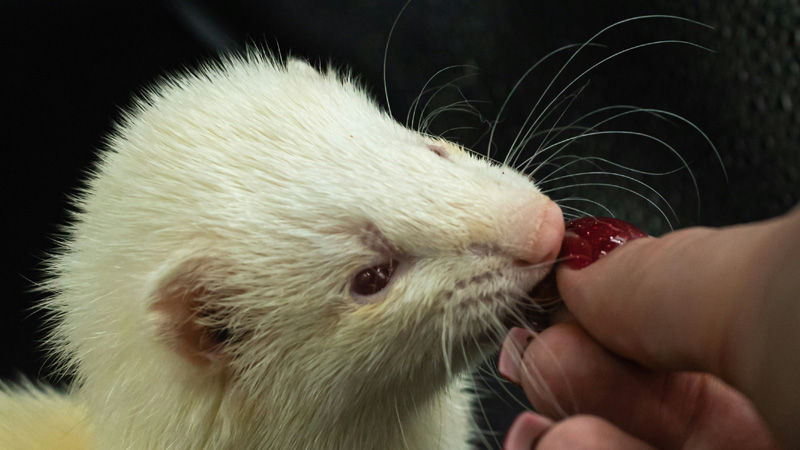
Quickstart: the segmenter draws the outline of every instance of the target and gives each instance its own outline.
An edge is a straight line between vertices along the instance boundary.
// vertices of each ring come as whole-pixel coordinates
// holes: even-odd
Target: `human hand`
[[[797,445],[800,402],[794,385],[800,377],[800,306],[796,300],[800,287],[800,215],[798,210],[784,217],[761,223],[715,230],[695,228],[673,233],[662,238],[634,240],[582,271],[558,268],[558,283],[563,299],[577,321],[556,325],[541,333],[522,353],[527,334],[517,328],[505,342],[500,365],[502,374],[522,385],[535,408],[546,416],[565,419],[558,423],[529,412],[519,417],[510,431],[505,448],[516,449],[521,442],[539,440],[539,448],[765,448],[779,448],[762,416],[785,445]],[[522,354],[522,364],[513,364]]]

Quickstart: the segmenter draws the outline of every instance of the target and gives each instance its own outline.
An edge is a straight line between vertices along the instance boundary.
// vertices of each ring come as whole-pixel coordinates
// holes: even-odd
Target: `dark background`
[[[387,53],[386,80],[392,112],[401,121],[427,80],[442,67],[457,66],[434,80],[434,86],[468,75],[438,96],[438,106],[465,99],[474,100],[475,114],[452,112],[435,120],[433,132],[472,126],[445,135],[479,151],[486,152],[489,127],[512,88],[528,68],[556,48],[585,41],[615,21],[646,14],[675,14],[711,25],[713,30],[678,20],[654,19],[635,21],[614,28],[596,40],[605,47],[587,47],[565,70],[547,94],[545,105],[583,70],[614,52],[645,42],[669,39],[691,41],[714,51],[676,44],[647,47],[610,60],[565,91],[570,95],[586,84],[558,123],[563,109],[556,109],[542,127],[560,126],[606,105],[633,105],[670,111],[693,121],[718,148],[725,170],[702,135],[680,120],[665,115],[631,114],[598,128],[646,133],[656,139],[620,134],[580,139],[567,150],[574,155],[606,158],[644,172],[669,172],[683,164],[655,138],[669,143],[686,160],[697,179],[697,191],[687,170],[658,176],[626,171],[604,162],[575,164],[568,169],[624,173],[652,186],[665,200],[636,182],[615,175],[579,176],[543,187],[552,188],[575,182],[595,185],[551,191],[555,199],[581,196],[600,203],[654,235],[692,225],[716,226],[768,218],[789,210],[800,198],[800,86],[800,1],[602,1],[546,0],[538,1],[414,0],[399,19]],[[38,271],[66,215],[67,196],[77,188],[116,117],[134,94],[160,76],[194,66],[213,55],[254,45],[352,69],[384,105],[382,69],[387,37],[404,1],[228,1],[173,0],[160,2],[52,0],[3,1],[0,11],[3,38],[2,98],[7,214],[5,294],[0,306],[0,378],[47,378],[45,361],[36,344],[42,337],[41,316],[30,309],[41,295],[30,291],[41,277]],[[501,116],[493,140],[492,156],[503,158],[532,107],[565,62],[569,52],[547,59],[522,82]],[[501,435],[518,409],[508,397],[483,402],[494,429]],[[564,204],[607,216],[608,212],[581,200]],[[641,196],[601,184],[612,184],[633,190]],[[591,118],[580,123],[588,127],[601,119]],[[527,145],[531,151],[541,144],[541,138]],[[648,200],[667,211],[664,218]],[[544,165],[541,177],[554,168]]]

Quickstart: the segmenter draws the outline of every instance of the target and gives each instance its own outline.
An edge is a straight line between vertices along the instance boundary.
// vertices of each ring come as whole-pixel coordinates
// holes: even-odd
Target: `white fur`
[[[509,223],[527,219],[534,233],[539,226],[535,211],[549,202],[522,174],[475,157],[454,144],[407,129],[382,112],[352,80],[333,71],[319,72],[298,59],[285,66],[252,53],[160,84],[141,100],[112,137],[93,178],[77,200],[78,213],[62,251],[55,260],[50,288],[57,293],[47,305],[59,321],[53,342],[79,377],[72,397],[86,409],[97,449],[466,449],[470,431],[470,397],[460,376],[495,349],[502,335],[501,320],[545,274],[547,267],[513,265],[518,228]],[[357,272],[389,258],[400,262],[391,284],[375,297],[355,299],[349,282]],[[198,351],[199,363],[184,356],[179,328],[196,318],[201,327],[224,329],[232,336],[223,347]],[[443,147],[446,159],[432,152],[427,145]],[[193,318],[195,305],[205,313]]]

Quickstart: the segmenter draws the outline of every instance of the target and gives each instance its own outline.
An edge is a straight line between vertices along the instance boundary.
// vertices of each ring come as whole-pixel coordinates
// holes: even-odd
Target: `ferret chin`
[[[64,369],[76,372],[76,384],[67,395],[30,388],[5,389],[0,395],[0,442],[21,443],[15,448],[63,448],[73,438],[75,448],[118,449],[467,449],[472,431],[471,400],[463,375],[498,347],[510,322],[522,321],[522,306],[530,307],[528,294],[550,269],[564,235],[562,211],[521,174],[474,155],[455,144],[405,128],[383,112],[348,75],[329,70],[319,71],[295,58],[284,64],[254,53],[166,80],[143,95],[120,123],[84,191],[75,199],[76,215],[60,251],[52,258],[47,286],[54,293],[44,306],[57,323],[50,342]],[[58,446],[41,447],[56,436]]]

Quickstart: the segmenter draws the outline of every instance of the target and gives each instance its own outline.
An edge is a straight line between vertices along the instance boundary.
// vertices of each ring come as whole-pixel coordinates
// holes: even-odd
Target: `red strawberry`
[[[630,240],[648,236],[644,232],[629,223],[613,218],[600,218],[586,217],[568,221],[565,226],[565,236],[560,250],[559,259],[564,258],[563,262],[573,269],[579,269],[584,268],[612,250]]]

